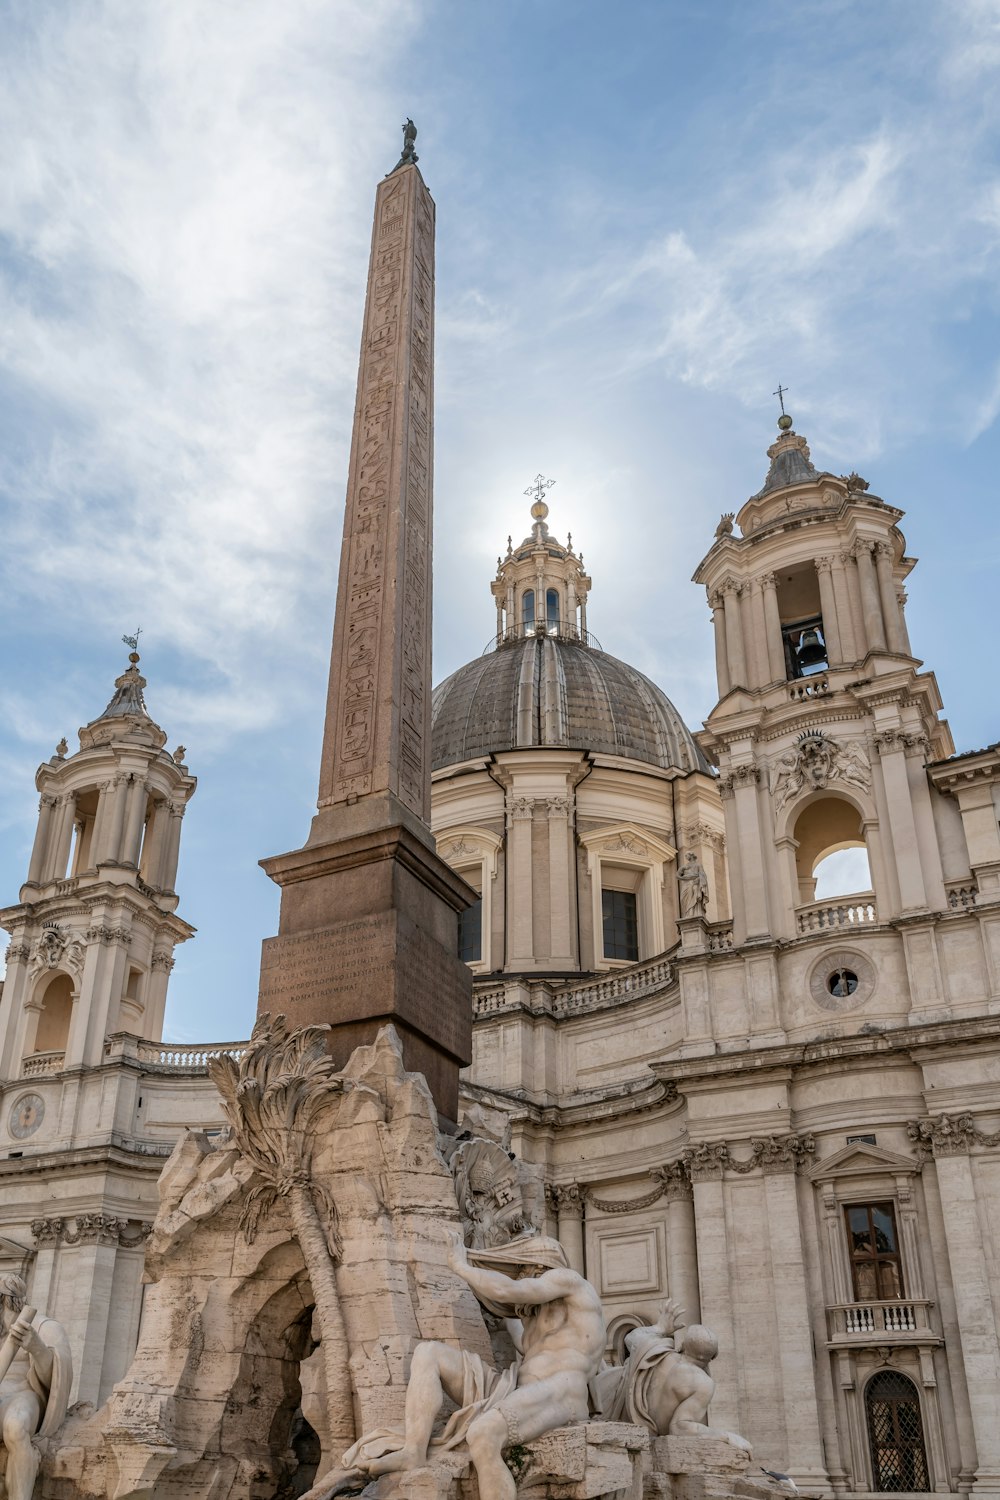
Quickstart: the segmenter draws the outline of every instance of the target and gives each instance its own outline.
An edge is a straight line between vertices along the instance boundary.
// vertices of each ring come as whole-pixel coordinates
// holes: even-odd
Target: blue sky
[[[179,892],[198,937],[177,953],[166,1032],[177,1041],[246,1036],[254,1013],[260,938],[276,931],[278,895],[255,861],[303,842],[314,800],[373,190],[398,155],[401,119],[417,120],[422,171],[438,205],[435,679],[481,651],[494,624],[489,578],[508,534],[528,529],[525,487],[539,470],[553,477],[550,525],[572,533],[594,577],[589,623],[606,648],[653,675],[695,726],[713,705],[711,632],[704,595],[688,581],[719,520],[761,483],[779,379],[819,467],[862,471],[878,494],[907,510],[911,639],[938,678],[959,749],[1000,736],[992,609],[1000,549],[995,490],[1000,404],[1000,0],[810,0],[507,1],[191,0],[7,0],[0,16],[0,540],[0,902],[14,901],[26,869],[35,817],[34,767],[103,707],[125,659],[120,635],[141,623],[149,707],[200,779],[185,822]]]

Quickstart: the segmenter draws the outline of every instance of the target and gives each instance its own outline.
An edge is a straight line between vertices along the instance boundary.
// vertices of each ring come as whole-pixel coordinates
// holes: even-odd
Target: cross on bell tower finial
[[[783,397],[789,388],[785,387],[780,383],[776,391],[772,393],[778,397],[781,408],[781,414],[777,422],[779,429],[783,432],[789,431],[792,427],[793,418],[786,411],[784,405]]]

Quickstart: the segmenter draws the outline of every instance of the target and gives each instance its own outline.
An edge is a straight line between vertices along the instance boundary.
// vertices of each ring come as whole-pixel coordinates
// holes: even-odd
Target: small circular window
[[[820,954],[811,966],[808,975],[809,994],[814,1003],[827,1012],[847,1012],[856,1010],[871,999],[875,991],[876,973],[872,963],[860,950],[837,945]]]
[[[845,998],[854,994],[858,987],[859,981],[857,974],[853,970],[846,968],[837,968],[827,976],[827,989],[832,996],[839,999]]]

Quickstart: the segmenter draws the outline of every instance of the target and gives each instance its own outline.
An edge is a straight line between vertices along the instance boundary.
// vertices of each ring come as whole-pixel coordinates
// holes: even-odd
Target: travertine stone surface
[[[273,1109],[296,1067],[287,1047],[280,1055],[281,1070],[271,1075],[247,1065],[240,1080],[247,1111],[269,1121],[265,1150],[280,1153],[289,1191],[261,1196],[269,1175],[237,1130],[214,1141],[192,1132],[182,1137],[160,1180],[160,1208],[146,1255],[147,1295],[139,1347],[126,1377],[96,1416],[69,1423],[45,1472],[46,1497],[108,1496],[118,1500],[155,1493],[157,1500],[243,1500],[249,1493],[267,1496],[289,1468],[288,1433],[299,1398],[298,1366],[312,1345],[317,1257],[330,1253],[349,1360],[349,1409],[329,1412],[333,1432],[401,1424],[409,1354],[420,1339],[445,1340],[490,1360],[490,1342],[475,1297],[447,1267],[443,1225],[460,1225],[450,1172],[438,1151],[436,1114],[424,1080],[403,1070],[398,1039],[386,1029],[374,1045],[358,1049],[345,1070],[319,1078],[329,1107],[316,1110],[301,1099],[282,1128]],[[295,1189],[306,1187],[335,1210],[335,1233],[317,1247],[295,1206]],[[307,1173],[293,1138],[307,1118],[311,1134]]]

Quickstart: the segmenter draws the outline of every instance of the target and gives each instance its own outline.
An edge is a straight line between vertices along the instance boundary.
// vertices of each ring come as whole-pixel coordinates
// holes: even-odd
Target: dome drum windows
[[[491,938],[493,915],[493,892],[496,880],[501,839],[486,828],[464,827],[436,831],[439,852],[449,864],[478,894],[478,899],[458,916],[458,956],[477,974],[486,973],[503,962],[500,954],[494,962]]]
[[[666,948],[663,896],[666,867],[674,865],[675,849],[651,834],[626,824],[581,834],[580,840],[585,850],[592,895],[593,967],[606,970],[653,957]]]

